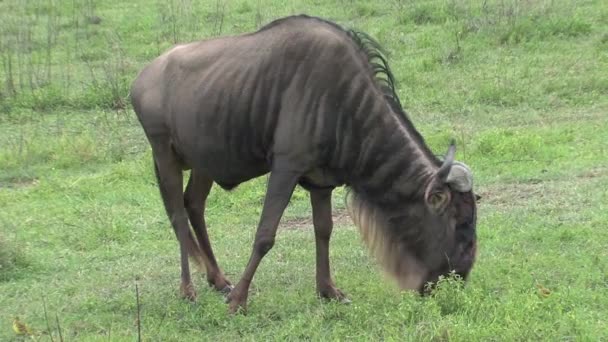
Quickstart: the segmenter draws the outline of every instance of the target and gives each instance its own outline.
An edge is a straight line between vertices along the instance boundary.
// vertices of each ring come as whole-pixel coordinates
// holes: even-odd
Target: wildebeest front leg
[[[240,280],[228,297],[229,305],[229,312],[234,313],[240,309],[246,310],[249,287],[258,266],[262,259],[273,246],[278,225],[284,211],[289,202],[300,175],[299,173],[281,171],[279,170],[273,170],[270,175],[269,179],[263,208],[260,221],[257,229],[252,253],[245,270]]]
[[[205,203],[213,184],[213,180],[202,171],[198,169],[192,169],[190,177],[184,195],[184,203],[199,244],[205,263],[207,274],[207,280],[209,284],[222,293],[228,293],[232,289],[232,285],[226,278],[218,265],[213,252],[207,231],[204,214],[205,210]]]
[[[338,300],[344,303],[350,302],[344,293],[336,287],[331,277],[329,258],[329,242],[333,228],[332,215],[331,196],[332,190],[311,190],[310,194],[313,217],[313,222],[315,234],[316,248],[316,281],[318,294],[323,298],[334,299]]]

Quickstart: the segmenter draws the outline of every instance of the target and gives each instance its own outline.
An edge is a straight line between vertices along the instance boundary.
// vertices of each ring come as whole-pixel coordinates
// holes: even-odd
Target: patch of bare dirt
[[[281,228],[286,229],[312,229],[313,225],[312,216],[312,212],[311,215],[307,217],[288,218],[281,222]],[[351,219],[346,209],[334,209],[332,213],[332,217],[334,226],[343,225],[352,223]]]
[[[30,186],[34,186],[38,183],[38,179],[33,177],[21,176],[14,177],[0,178],[0,188],[12,189],[17,188],[21,188]]]
[[[570,178],[551,180],[547,180],[531,179],[526,182],[516,183],[496,184],[484,187],[477,192],[482,196],[482,203],[491,205],[510,206],[508,207],[526,206],[532,201],[538,202],[539,200],[553,203],[571,201],[584,201],[586,198],[578,198],[582,187],[598,178],[608,176],[608,168],[604,167],[597,167],[575,175]],[[585,203],[579,202],[580,205]]]
[[[584,178],[594,178],[608,175],[608,168],[604,167],[597,167],[599,168],[594,168],[585,172],[584,172],[577,177]]]

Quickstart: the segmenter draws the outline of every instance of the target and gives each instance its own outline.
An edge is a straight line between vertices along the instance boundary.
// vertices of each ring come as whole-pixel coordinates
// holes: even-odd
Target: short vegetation
[[[515,1],[298,0],[126,1],[109,0],[39,1],[4,0],[0,2],[0,288],[0,341],[24,340],[11,329],[15,317],[29,326],[39,341],[72,341],[133,341],[137,336],[135,283],[139,291],[142,339],[169,341],[206,340],[263,340],[554,341],[596,341],[608,339],[608,147],[608,4],[604,1]],[[194,272],[199,298],[195,305],[179,299],[179,256],[177,242],[164,212],[152,170],[150,150],[127,99],[130,83],[144,64],[175,43],[251,31],[276,18],[298,12],[321,16],[374,35],[386,47],[404,108],[434,150],[441,154],[452,137],[459,146],[457,158],[474,168],[477,192],[483,197],[479,205],[479,258],[467,287],[450,280],[442,283],[433,297],[423,298],[397,291],[382,275],[344,212],[344,191],[337,191],[334,200],[336,228],[330,248],[336,283],[354,300],[351,305],[325,303],[314,296],[314,241],[308,196],[301,188],[297,191],[279,229],[276,245],[260,266],[251,289],[249,315],[230,317],[220,296],[204,286],[204,275]],[[236,281],[245,267],[261,208],[266,179],[262,177],[229,193],[214,187],[207,208],[207,222],[216,254],[229,279]]]

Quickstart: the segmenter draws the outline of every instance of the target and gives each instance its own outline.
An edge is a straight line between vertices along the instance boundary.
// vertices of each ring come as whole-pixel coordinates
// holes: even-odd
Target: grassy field
[[[0,0],[0,244],[0,341],[20,341],[11,328],[15,315],[34,330],[36,340],[47,341],[64,341],[132,341],[137,339],[135,283],[139,285],[142,339],[173,341],[202,340],[264,340],[549,341],[608,341],[608,39],[608,3],[599,0],[381,1],[330,0],[134,1],[100,0],[38,1]],[[194,272],[199,298],[195,305],[179,299],[179,247],[164,212],[151,167],[150,149],[126,99],[130,83],[142,65],[176,42],[249,31],[281,16],[300,13],[315,14],[370,33],[387,48],[403,105],[434,151],[443,154],[450,138],[457,138],[459,158],[474,168],[477,191],[483,198],[479,208],[479,258],[466,288],[443,282],[434,297],[424,299],[395,290],[370,259],[343,208],[344,191],[335,192],[336,227],[331,246],[331,262],[337,285],[353,299],[351,306],[324,302],[314,296],[314,241],[307,193],[298,188],[282,222],[274,249],[262,262],[251,289],[248,315],[230,317],[221,297],[206,286],[202,273]],[[214,187],[208,206],[207,219],[214,249],[230,280],[237,281],[247,262],[267,179],[263,177],[228,193]]]

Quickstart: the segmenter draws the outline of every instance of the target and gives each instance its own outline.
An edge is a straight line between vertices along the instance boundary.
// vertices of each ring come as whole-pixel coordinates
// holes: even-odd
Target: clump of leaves
[[[449,315],[458,313],[463,310],[471,300],[465,292],[465,284],[461,277],[453,273],[447,276],[441,276],[435,285],[434,289],[431,292],[431,296],[438,306],[442,315]]]

